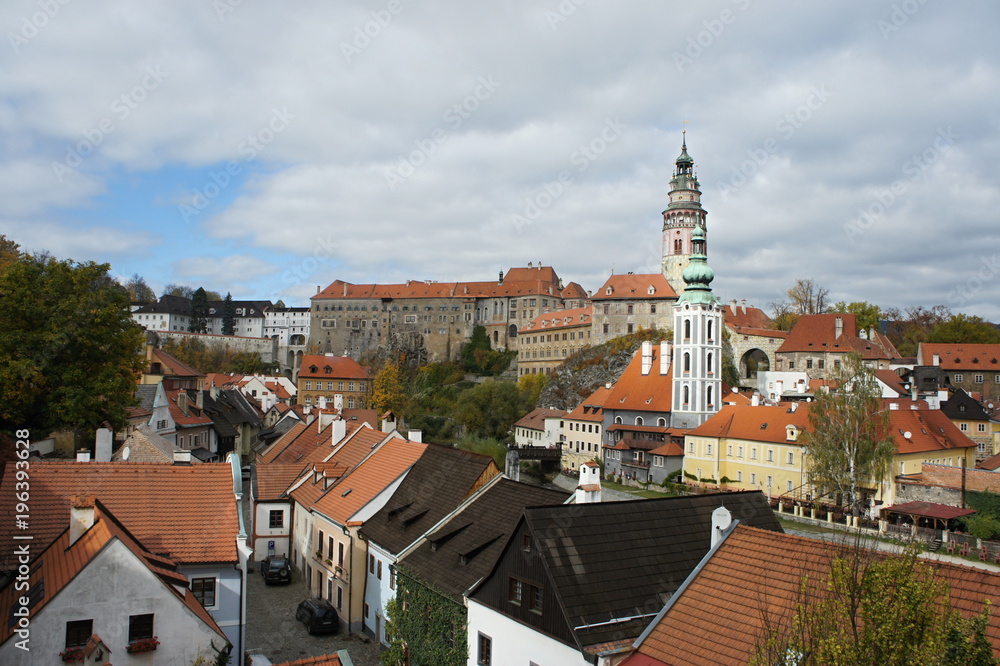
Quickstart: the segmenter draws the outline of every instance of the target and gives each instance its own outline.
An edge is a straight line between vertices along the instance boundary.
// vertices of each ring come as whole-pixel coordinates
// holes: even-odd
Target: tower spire
[[[675,168],[670,182],[669,201],[667,209],[663,211],[662,246],[662,272],[674,290],[679,294],[684,290],[685,284],[682,278],[682,274],[692,253],[693,232],[696,227],[701,227],[704,233],[706,226],[706,213],[700,202],[700,185],[694,170],[694,161],[687,151],[686,128],[682,130],[682,150],[675,162]]]

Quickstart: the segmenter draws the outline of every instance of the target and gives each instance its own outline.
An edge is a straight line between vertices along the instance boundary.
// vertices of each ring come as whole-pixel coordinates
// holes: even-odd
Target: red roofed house
[[[678,294],[662,274],[628,274],[613,275],[592,295],[593,313],[593,324],[592,345],[600,344],[612,338],[642,330],[655,329],[662,331],[671,330],[673,323],[672,305],[677,301]]]
[[[773,330],[769,316],[762,310],[754,307],[747,307],[745,301],[740,305],[733,299],[723,312],[725,325],[730,335],[727,340],[740,377],[746,385],[752,385],[758,371],[768,371],[775,367],[776,353],[787,337],[789,332]]]
[[[821,594],[835,558],[844,554],[842,548],[821,540],[766,531],[735,522],[723,535],[722,541],[705,556],[635,643],[637,650],[620,666],[693,666],[746,664],[753,658],[758,647],[768,635],[768,626],[786,626],[803,598],[802,585],[808,585],[812,593]],[[934,568],[935,578],[948,584],[950,606],[969,619],[982,614],[985,602],[1000,603],[1000,573],[931,560],[927,563]],[[988,613],[986,636],[993,648],[994,659],[1000,657],[1000,617],[995,613]]]
[[[783,343],[777,350],[775,371],[805,371],[811,379],[829,379],[835,369],[839,368],[848,354],[858,352],[866,364],[878,369],[888,369],[892,360],[901,356],[887,337],[873,329],[869,331],[858,330],[856,315],[848,313],[803,315],[799,318]]]
[[[691,485],[724,486],[728,489],[761,490],[770,497],[792,502],[816,494],[808,482],[808,450],[799,440],[801,433],[809,429],[809,403],[790,403],[777,406],[746,406],[726,405],[713,417],[685,436],[684,476]],[[887,479],[869,480],[865,494],[869,500],[888,505],[895,501],[895,485],[892,480],[896,475],[919,472],[924,462],[971,467],[975,464],[976,444],[967,437],[939,410],[926,409],[918,403],[886,401],[884,407],[890,411],[890,433],[896,442],[896,453]]]
[[[147,552],[156,553],[158,566],[174,569],[190,583],[190,590],[233,645],[234,665],[242,664],[245,619],[244,606],[248,551],[239,507],[242,488],[238,457],[231,455],[229,463],[201,464],[180,464],[93,462],[43,462],[31,464],[31,560],[44,567],[49,563],[39,557],[46,547],[65,536],[72,495],[93,496]],[[18,565],[17,542],[13,521],[4,521],[0,526],[0,569],[16,569]],[[9,464],[0,486],[0,515],[15,515],[15,467]],[[98,613],[94,613],[94,631],[106,639],[105,633],[97,629]]]
[[[601,459],[603,435],[603,406],[610,392],[610,387],[600,387],[565,416],[563,433],[565,439],[562,451],[561,465],[563,469],[578,470],[583,463]]]
[[[13,583],[0,592],[0,606],[16,624],[24,613],[24,627],[5,621],[0,629],[0,662],[7,665],[53,663],[88,659],[88,663],[124,663],[132,661],[130,654],[151,663],[142,653],[155,650],[156,663],[189,664],[201,657],[213,663],[218,651],[232,644],[229,638],[191,592],[189,578],[179,572],[177,562],[148,549],[94,497],[74,497],[61,511],[62,529],[47,546],[31,541],[13,541],[18,550],[36,555],[22,586]]]
[[[560,310],[538,316],[518,331],[518,375],[549,374],[570,356],[590,346],[592,327],[592,307],[569,310]]]
[[[413,442],[363,426],[344,441],[343,445],[322,463],[315,463],[287,490],[293,501],[293,562],[304,562],[306,585],[310,595],[329,600],[338,613],[342,630],[352,633],[361,631],[363,626],[367,545],[359,536],[359,528],[387,502],[426,447],[423,443]],[[362,457],[359,463],[349,449],[358,443],[364,446],[358,452]]]
[[[515,444],[519,447],[529,446],[549,448],[558,448],[561,444],[564,421],[567,412],[559,409],[536,408],[513,424]]]
[[[334,396],[342,394],[345,407],[352,409],[365,407],[369,379],[369,371],[352,358],[346,356],[306,354],[303,358],[299,371],[297,389],[297,401],[303,405],[319,405],[323,402],[334,403]]]
[[[970,394],[977,393],[983,403],[1000,402],[1000,344],[950,344],[921,342],[918,347],[918,364],[922,366],[936,366],[943,370],[952,387],[961,388]]]

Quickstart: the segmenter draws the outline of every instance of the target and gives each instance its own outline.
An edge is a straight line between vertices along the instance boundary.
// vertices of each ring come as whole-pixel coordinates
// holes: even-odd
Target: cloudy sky
[[[0,7],[5,43],[0,48],[0,231],[27,248],[74,259],[109,262],[116,276],[143,275],[157,292],[170,281],[299,305],[330,281],[487,280],[508,267],[541,261],[593,291],[612,273],[658,271],[662,211],[683,128],[701,181],[716,294],[766,307],[798,278],[814,278],[836,300],[870,300],[886,306],[936,305],[1000,320],[1000,39],[1000,6],[993,2],[946,3],[921,0],[853,0],[834,3],[720,0],[693,3],[578,0],[491,3],[386,1],[348,2],[5,0]]]

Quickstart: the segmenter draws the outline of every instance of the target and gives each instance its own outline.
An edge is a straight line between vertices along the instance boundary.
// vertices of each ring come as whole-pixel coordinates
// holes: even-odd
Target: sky
[[[563,279],[596,291],[611,273],[659,271],[663,209],[684,130],[707,208],[708,251],[716,295],[766,308],[799,279],[813,279],[835,301],[870,301],[885,307],[938,306],[1000,322],[1000,15],[995,2],[709,0],[696,3],[576,0],[488,3],[393,0],[252,2],[248,0],[4,0],[0,16],[0,231],[25,248],[79,261],[107,262],[120,280],[138,273],[159,293],[168,282],[203,287],[243,299],[267,299],[297,306],[337,278],[350,282],[490,280],[513,265],[550,264]]]

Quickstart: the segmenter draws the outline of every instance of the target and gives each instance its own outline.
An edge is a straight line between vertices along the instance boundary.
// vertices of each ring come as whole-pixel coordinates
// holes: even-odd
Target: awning
[[[902,504],[881,508],[881,513],[894,513],[912,516],[926,517],[946,521],[955,518],[972,514],[977,512],[975,510],[967,509],[963,509],[956,507],[928,502],[917,501],[913,501]]]

